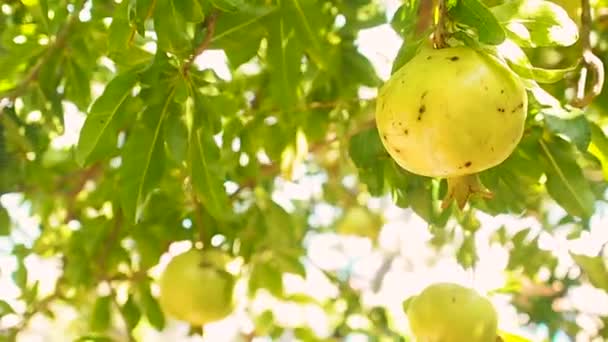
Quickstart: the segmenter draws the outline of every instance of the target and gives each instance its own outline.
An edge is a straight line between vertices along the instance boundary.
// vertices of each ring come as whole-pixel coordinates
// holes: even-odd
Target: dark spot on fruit
[[[385,108],[386,103],[383,102],[381,106],[382,110],[386,109]]]
[[[488,90],[488,86],[484,86],[484,90],[488,91],[486,90]]]
[[[459,59],[459,57],[457,56],[454,56],[447,58],[451,61],[458,61]]]
[[[409,130],[407,129],[406,129],[403,131],[404,135],[408,135],[409,134]]]
[[[456,301],[455,297],[452,297],[452,302],[455,303]]]
[[[384,140],[387,140],[387,138],[386,134],[383,134],[382,136]]]
[[[465,162],[464,166],[468,168],[469,167],[473,164],[472,163],[471,161],[466,161],[468,162]]]
[[[400,149],[394,148],[394,150],[398,153],[402,152],[401,151]]]
[[[518,110],[522,108],[523,108],[523,103],[521,103],[515,107],[512,111],[512,113],[514,113]]]
[[[100,123],[105,123],[105,121],[106,120],[102,119],[101,118]]]
[[[493,146],[491,147],[490,148],[491,152],[494,152],[495,151]]]
[[[498,108],[498,110],[497,108],[498,112],[504,113],[505,111],[505,109],[503,108]]]
[[[424,91],[421,96],[421,99],[424,99],[428,92],[429,91]]]
[[[504,89],[501,89],[501,94],[504,94],[505,90],[504,92]]]
[[[425,59],[430,60],[432,59],[432,56],[426,56],[428,57]]]

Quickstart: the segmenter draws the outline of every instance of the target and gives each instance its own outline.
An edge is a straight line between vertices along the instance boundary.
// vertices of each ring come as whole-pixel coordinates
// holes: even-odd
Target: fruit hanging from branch
[[[227,317],[234,309],[233,294],[235,283],[235,277],[224,269],[229,259],[227,255],[217,250],[202,250],[192,249],[174,257],[167,266],[160,279],[160,294],[159,301],[162,309],[168,315],[196,326],[202,326],[208,323],[220,320]]]
[[[407,315],[411,330],[417,341],[466,342],[492,342],[499,341],[497,333],[498,325],[497,313],[489,300],[479,294],[474,290],[454,283],[436,283],[427,287],[418,295],[411,300],[407,308]]]
[[[393,74],[380,91],[377,102],[376,117],[377,126],[383,145],[396,163],[408,171],[422,176],[448,178],[448,191],[443,204],[445,208],[454,198],[461,209],[465,205],[470,195],[477,194],[487,197],[492,196],[479,182],[477,174],[501,163],[513,152],[523,135],[528,103],[526,91],[522,82],[501,60],[489,54],[470,47],[461,46],[436,49],[423,45],[412,59]]]

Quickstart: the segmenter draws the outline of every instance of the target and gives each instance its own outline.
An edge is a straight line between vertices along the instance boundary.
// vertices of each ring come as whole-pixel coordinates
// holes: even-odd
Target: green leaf
[[[141,283],[138,288],[139,292],[139,299],[144,313],[150,323],[156,330],[160,331],[164,329],[165,325],[165,317],[158,302],[156,298],[152,296],[148,284]]]
[[[173,4],[182,17],[188,21],[197,23],[202,22],[205,18],[205,10],[201,0],[182,0],[178,1],[173,1]]]
[[[154,11],[156,7],[157,0],[136,0],[135,11],[133,20],[136,26],[137,31],[141,36],[145,36],[145,21],[154,15]]]
[[[186,21],[179,12],[176,6],[176,2],[172,0],[157,0],[154,15],[154,26],[157,37],[158,48],[163,51],[169,52],[181,57],[188,55],[192,50],[191,42],[186,31]]]
[[[519,76],[536,81],[540,83],[554,83],[563,80],[566,75],[567,74],[576,70],[576,66],[572,66],[567,68],[557,69],[546,69],[533,66],[523,50],[512,41],[511,40],[507,40],[497,48],[500,54],[507,62],[511,69],[516,72]]]
[[[4,300],[0,300],[0,316],[4,316],[15,312],[13,308],[5,301]]]
[[[556,137],[549,141],[540,140],[540,145],[542,149],[547,179],[546,185],[548,193],[571,215],[586,218],[593,214],[595,198],[591,190],[589,183],[585,178],[580,167],[577,163],[574,149],[571,145],[562,139]]]
[[[91,95],[90,82],[90,75],[73,59],[66,63],[67,74],[66,85],[66,96],[82,110],[86,110],[89,103]]]
[[[351,48],[343,49],[342,62],[343,66],[348,72],[346,75],[342,75],[344,82],[348,82],[352,84],[361,84],[370,87],[376,87],[380,85],[381,81],[370,61],[353,47]]]
[[[380,159],[385,159],[388,155],[380,139],[378,131],[376,128],[371,128],[353,135],[351,138],[349,146],[349,154],[355,165],[359,168],[364,168],[371,167],[377,164]]]
[[[393,29],[402,37],[407,40],[412,36],[415,31],[416,27],[418,23],[418,13],[420,4],[420,0],[407,0],[399,7],[393,16],[390,24]]]
[[[115,148],[116,144],[116,131],[113,122],[121,108],[121,106],[129,96],[138,79],[134,72],[127,72],[116,77],[108,83],[103,93],[93,104],[82,129],[80,133],[79,141],[76,150],[76,159],[81,166],[83,166],[107,156],[107,152]]]
[[[564,135],[572,141],[580,151],[587,151],[587,149],[591,140],[591,130],[589,122],[585,116],[581,115],[571,119],[563,119],[550,115],[545,115],[544,118],[547,128],[555,133]]]
[[[129,295],[128,299],[123,306],[120,307],[120,310],[129,331],[133,331],[139,322],[141,317],[141,313],[139,308],[133,296],[134,295]]]
[[[188,129],[186,125],[185,118],[180,108],[175,103],[170,106],[172,107],[166,121],[165,129],[164,133],[168,155],[172,159],[180,164],[187,159],[188,145]]]
[[[101,296],[103,297],[98,297],[94,305],[93,310],[91,316],[90,326],[92,331],[103,332],[109,328],[111,324],[111,316],[112,296]]]
[[[152,190],[158,185],[163,173],[165,156],[164,149],[163,129],[162,128],[164,120],[168,113],[174,92],[173,90],[164,98],[164,103],[150,105],[143,114],[147,122],[138,124],[128,138],[122,155],[123,159],[123,164],[121,168],[122,204],[126,217],[135,222],[140,220],[144,204]]]
[[[130,1],[122,1],[120,5],[114,10],[114,15],[112,18],[112,22],[109,29],[108,38],[108,46],[110,53],[118,51],[122,51],[128,48],[132,32],[128,16]]]
[[[492,45],[497,45],[502,43],[505,39],[505,33],[502,27],[491,11],[481,2],[477,0],[459,0],[456,6],[449,11],[449,14],[455,21],[460,22],[476,29],[480,42]]]
[[[608,138],[600,127],[596,124],[591,122],[589,126],[590,126],[591,136],[591,142],[589,146],[589,152],[599,159],[602,165],[602,168],[605,180],[608,180]]]
[[[243,5],[243,2],[240,0],[209,0],[210,3],[215,7],[225,12],[231,12],[236,11],[239,7]]]
[[[0,236],[6,236],[10,234],[11,230],[11,221],[8,212],[4,207],[0,205]]]
[[[420,47],[424,40],[423,38],[418,40],[410,41],[404,41],[399,50],[393,62],[392,67],[391,74],[393,74],[414,57],[418,52]]]
[[[298,275],[304,278],[306,277],[306,271],[304,265],[300,261],[297,254],[292,255],[285,253],[283,253],[279,250],[276,256],[275,262],[276,262],[279,271],[285,273],[290,273]]]
[[[267,16],[275,11],[276,7],[266,5],[256,7],[249,5],[243,5],[235,12],[227,13],[223,13],[217,21],[214,35],[211,41],[211,48],[220,48],[224,50],[231,66],[235,68],[248,61],[257,55],[261,40],[266,36],[266,32],[265,28],[262,24]]]
[[[318,65],[320,69],[327,69],[328,53],[329,49],[325,41],[322,37],[324,25],[323,24],[326,19],[326,15],[323,11],[323,6],[315,0],[286,0],[282,3],[283,9],[282,17],[289,24],[294,26],[297,32],[297,36],[295,39],[303,44],[306,50],[314,62]]]
[[[572,257],[582,270],[587,276],[590,282],[594,287],[608,291],[608,268],[604,260],[601,256],[590,257],[590,256],[574,254],[575,253],[570,253]]]
[[[540,0],[515,0],[506,2],[501,5],[492,8],[492,11],[496,17],[504,26],[507,30],[509,37],[517,42],[520,46],[527,47],[558,46],[569,46],[575,43],[578,38],[578,29],[576,23],[571,19],[566,11],[557,4],[550,1]]]
[[[219,149],[209,132],[200,127],[192,133],[190,145],[190,155],[192,183],[199,199],[212,216],[219,221],[226,220],[232,217],[232,211],[228,196],[223,185],[224,181],[224,172],[220,161]]]
[[[283,290],[282,273],[273,267],[269,263],[259,262],[253,266],[249,281],[249,293],[250,297],[253,297],[258,289],[267,289],[273,296],[281,298],[283,295]]]
[[[24,263],[22,258],[18,258],[17,266],[16,270],[12,273],[12,278],[16,285],[21,289],[26,289],[27,285],[28,275],[27,269]]]
[[[300,72],[301,59],[303,55],[303,48],[288,18],[284,16],[282,12],[277,12],[270,24],[268,38],[268,47],[267,58],[271,75],[270,85],[270,90],[276,103],[280,104],[283,109],[290,110],[296,106],[298,101],[298,87],[301,70]]]

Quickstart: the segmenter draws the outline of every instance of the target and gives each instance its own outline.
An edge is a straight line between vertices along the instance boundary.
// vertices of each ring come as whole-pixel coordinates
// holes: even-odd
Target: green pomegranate
[[[454,197],[462,208],[470,193],[485,193],[474,174],[500,164],[513,152],[523,135],[528,103],[526,91],[520,79],[501,61],[495,57],[465,46],[435,49],[425,46],[407,63],[396,72],[380,91],[377,102],[376,121],[382,143],[393,159],[406,170],[422,176],[447,178],[449,187],[447,201]]]
[[[196,326],[202,326],[208,323],[220,320],[228,316],[234,309],[233,296],[235,277],[224,269],[229,258],[222,252],[215,250],[204,251],[192,249],[174,257],[167,266],[160,279],[160,296],[159,301],[162,309],[168,315]]]
[[[407,314],[411,330],[418,342],[494,342],[498,341],[497,330],[497,314],[490,301],[473,290],[457,284],[447,283],[436,283],[426,288],[411,301],[407,309]]]

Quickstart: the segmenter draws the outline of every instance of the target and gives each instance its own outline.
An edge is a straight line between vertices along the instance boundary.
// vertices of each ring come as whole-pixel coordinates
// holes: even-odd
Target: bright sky
[[[540,224],[532,218],[517,219],[505,216],[493,217],[481,215],[483,227],[478,233],[477,244],[481,261],[476,270],[463,270],[455,261],[451,250],[438,255],[426,244],[430,237],[426,224],[409,210],[403,210],[391,205],[388,198],[370,200],[371,208],[387,207],[384,213],[388,223],[384,228],[379,239],[380,248],[372,249],[368,240],[339,237],[331,234],[312,236],[307,242],[311,259],[321,267],[335,270],[350,266],[354,270],[353,286],[367,287],[387,255],[396,255],[396,259],[387,274],[380,292],[364,291],[363,301],[369,305],[384,304],[390,309],[405,333],[407,321],[401,310],[401,301],[435,281],[451,281],[474,287],[483,292],[501,287],[506,279],[503,273],[509,255],[504,248],[488,243],[488,236],[503,224],[513,231],[528,227],[541,231]],[[0,198],[2,205],[8,209],[15,226],[9,238],[0,238],[0,298],[14,305],[19,313],[26,308],[16,299],[19,293],[10,276],[15,266],[14,258],[8,254],[14,243],[31,244],[39,234],[38,223],[35,217],[31,217],[28,204],[21,204],[21,195],[9,194]],[[566,236],[555,231],[553,235],[543,232],[541,240],[545,247],[557,254],[564,269],[572,264],[568,251],[573,250],[580,253],[596,253],[608,239],[608,217],[607,206],[599,206],[590,231],[576,241],[567,241]],[[186,338],[187,326],[173,321],[162,334],[146,329],[139,331],[144,341],[235,341],[230,332],[252,329],[252,324],[241,305],[234,315],[223,321],[207,327],[205,338]],[[357,41],[360,51],[369,58],[383,80],[389,77],[392,62],[401,44],[401,40],[387,24],[361,32]],[[314,306],[303,307],[279,302],[267,295],[260,295],[250,306],[256,314],[270,307],[281,323],[290,326],[305,324],[311,326],[320,334],[328,334],[329,320],[321,310]],[[337,290],[315,267],[307,267],[309,274],[307,280],[288,275],[284,278],[288,290],[306,292],[320,300],[337,295]],[[69,325],[70,317],[77,319],[77,315],[72,309],[60,308],[62,321],[53,323],[43,319],[35,320],[29,333],[23,336],[23,341],[63,341],[68,339],[61,331]],[[288,205],[291,198],[311,198],[321,187],[322,177],[303,177],[294,182],[283,182],[274,195],[279,203]],[[58,260],[29,257],[26,262],[33,280],[41,280],[40,294],[51,293],[60,268]],[[589,313],[598,313],[599,308],[608,308],[608,295],[589,287],[581,287],[573,290],[571,304]],[[69,148],[77,143],[79,132],[85,118],[72,104],[65,104],[66,133],[53,141],[53,146]],[[500,314],[502,327],[527,333],[532,337],[541,338],[544,333],[542,329],[534,331],[517,329],[521,318],[508,303],[508,296],[494,296],[493,300]],[[221,78],[231,78],[223,52],[207,51],[197,59],[197,65],[212,66]],[[173,255],[189,247],[189,242],[175,244],[151,273],[156,277]],[[331,222],[336,214],[332,208],[320,206],[313,220]],[[588,315],[583,314],[576,320],[593,330],[598,325]],[[400,0],[386,0],[389,18],[399,5]],[[0,326],[15,324],[15,317],[8,316],[0,319]],[[374,96],[375,89],[362,89],[361,96]],[[427,264],[428,258],[437,258],[437,262],[430,268]],[[243,284],[239,284],[239,294],[244,295]],[[95,91],[98,95],[102,89],[96,86]],[[365,324],[363,317],[360,323]]]

